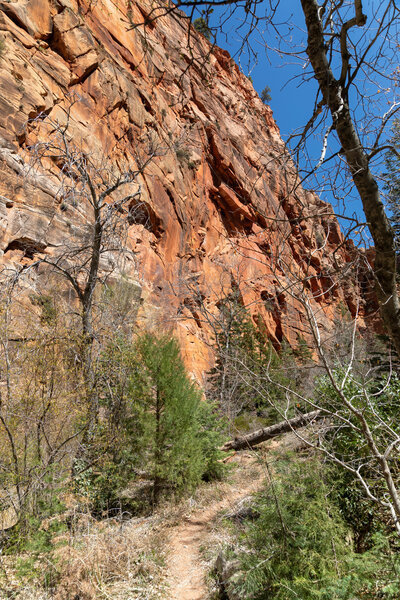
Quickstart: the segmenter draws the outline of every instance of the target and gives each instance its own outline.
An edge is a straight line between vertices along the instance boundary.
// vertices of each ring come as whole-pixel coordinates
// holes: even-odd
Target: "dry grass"
[[[0,598],[5,597],[17,600],[89,600],[109,599],[116,600],[154,600],[162,598],[164,593],[163,578],[165,537],[155,518],[143,519],[135,519],[119,522],[115,519],[98,522],[86,514],[75,516],[71,533],[61,535],[54,539],[56,548],[50,557],[40,555],[35,563],[35,578],[29,582],[32,575],[22,578],[17,576],[17,564],[20,557],[12,563],[8,559],[6,576],[0,579]],[[38,564],[42,564],[43,569],[49,565],[51,559],[56,575],[52,589],[44,590],[39,587],[38,580],[42,578]]]
[[[178,525],[185,519],[190,517],[195,512],[207,508],[211,505],[230,497],[234,491],[247,487],[250,481],[257,481],[260,477],[260,469],[262,469],[262,462],[258,463],[260,452],[241,452],[235,454],[229,464],[231,468],[230,472],[224,480],[205,483],[198,487],[193,494],[177,503],[169,502],[159,508],[155,517],[161,522],[166,529]]]
[[[56,551],[55,557],[61,576],[57,587],[56,600],[69,600],[77,595],[80,600],[93,600],[101,598],[116,600],[141,599],[152,600],[163,596],[162,576],[164,563],[164,538],[155,519],[133,519],[119,522],[115,520],[97,522],[85,514],[76,524],[72,539]]]
[[[86,513],[68,514],[72,524],[68,532],[54,538],[55,549],[51,556],[40,555],[35,562],[35,576],[24,578],[18,577],[15,557],[6,557],[6,577],[2,577],[0,563],[0,597],[12,600],[90,600],[157,600],[168,597],[167,578],[165,563],[168,550],[168,541],[172,528],[182,523],[194,513],[219,503],[241,490],[247,488],[250,482],[259,480],[261,466],[254,461],[254,453],[241,453],[235,456],[231,472],[225,481],[208,483],[200,486],[192,496],[179,502],[165,502],[152,517],[126,520],[110,519],[98,521]],[[222,525],[222,517],[216,519],[203,554],[206,563],[211,567],[220,548],[230,544],[229,532]],[[38,582],[51,564],[55,575],[52,588],[44,591]]]
[[[5,594],[4,599],[7,598],[7,600],[53,600],[53,596],[52,596],[47,592],[40,590],[34,588],[30,586],[22,586],[17,589],[13,590],[4,590],[4,588],[0,588],[0,594],[4,591]],[[3,596],[0,596],[2,599],[3,600]]]

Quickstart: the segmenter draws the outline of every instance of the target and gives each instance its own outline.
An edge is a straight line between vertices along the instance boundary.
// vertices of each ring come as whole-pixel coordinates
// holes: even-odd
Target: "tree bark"
[[[354,124],[347,99],[347,92],[343,82],[335,78],[326,51],[321,9],[317,0],[301,0],[308,34],[307,53],[322,94],[325,105],[329,108],[334,126],[354,182],[359,194],[375,246],[375,257],[374,270],[377,295],[383,320],[389,335],[400,356],[400,307],[396,283],[396,256],[393,230],[385,213],[377,182],[369,167],[369,160],[365,149],[362,145]],[[361,10],[354,20],[355,25],[365,25],[366,19]],[[358,13],[362,7],[359,2]]]
[[[323,414],[319,409],[290,419],[288,419],[268,427],[262,428],[244,436],[229,441],[224,444],[221,449],[222,451],[237,450],[250,448],[283,433],[286,433],[304,426],[317,419],[322,418]]]

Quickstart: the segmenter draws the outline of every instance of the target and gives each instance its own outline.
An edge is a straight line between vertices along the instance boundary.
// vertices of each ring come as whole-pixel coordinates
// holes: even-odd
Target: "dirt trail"
[[[170,600],[205,600],[207,596],[207,587],[205,580],[208,567],[201,558],[200,551],[210,535],[217,515],[223,510],[227,511],[235,506],[238,501],[259,489],[261,482],[265,475],[261,467],[257,466],[253,456],[246,454],[237,455],[234,459],[240,465],[234,477],[234,482],[227,487],[223,498],[212,502],[206,508],[196,511],[180,525],[174,528],[170,536],[169,549],[169,557],[167,562],[169,595]]]

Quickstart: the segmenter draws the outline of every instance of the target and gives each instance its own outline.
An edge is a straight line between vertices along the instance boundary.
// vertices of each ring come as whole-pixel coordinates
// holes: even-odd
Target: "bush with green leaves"
[[[227,425],[225,420],[221,415],[217,404],[203,399],[199,404],[196,418],[198,431],[197,436],[201,447],[203,459],[202,474],[202,481],[220,480],[224,477],[226,470],[225,464],[220,461],[225,457],[219,449],[226,437]]]
[[[222,476],[221,452],[217,448],[222,444],[224,426],[214,406],[201,399],[201,393],[187,375],[181,356],[178,343],[170,335],[143,334],[133,344],[123,339],[115,340],[104,350],[98,372],[98,382],[101,413],[90,447],[86,453],[90,460],[79,466],[75,478],[75,489],[89,501],[92,511],[96,514],[119,510],[138,511],[150,502],[143,489],[141,497],[131,497],[127,494],[121,495],[125,488],[139,480],[152,484],[152,497],[154,505],[164,496],[179,496],[194,489],[202,479],[214,479]]]
[[[380,598],[391,599],[397,598],[400,591],[399,576],[400,562],[384,536],[376,537],[370,550],[362,554],[354,553],[351,532],[331,498],[331,490],[327,485],[323,464],[315,458],[298,459],[288,455],[274,464],[275,474],[258,498],[256,506],[260,518],[246,524],[240,540],[240,551],[236,554],[240,561],[240,572],[235,585],[241,600],[345,600],[353,600],[364,597],[371,600]]]
[[[48,473],[42,484],[42,489],[36,500],[35,510],[24,512],[15,526],[6,531],[1,531],[1,553],[9,558],[8,565],[13,565],[12,555],[17,555],[14,565],[15,569],[15,575],[21,587],[30,582],[38,583],[46,589],[54,588],[59,576],[59,570],[55,550],[66,543],[68,527],[65,515],[66,507],[60,499],[65,496],[67,489],[66,482],[55,489],[54,484],[55,474]],[[8,584],[7,569],[2,570],[1,576],[6,576],[1,580],[2,592],[4,583]],[[5,597],[14,597],[4,590]],[[42,560],[45,555],[47,560]]]
[[[204,17],[199,17],[193,21],[193,25],[195,29],[201,33],[206,39],[210,41],[212,33],[207,21]]]
[[[175,149],[176,156],[179,162],[182,166],[187,165],[190,161],[191,153],[188,149],[183,147],[177,146]]]
[[[194,489],[206,475],[208,477],[219,472],[218,460],[219,456],[216,449],[221,442],[221,436],[206,431],[213,413],[201,404],[201,393],[187,375],[176,340],[167,335],[158,336],[146,334],[138,339],[137,348],[140,359],[144,367],[142,375],[145,379],[147,392],[145,397],[146,409],[147,443],[147,467],[154,484],[154,503],[158,502],[162,494],[167,491],[177,496]]]
[[[143,460],[145,429],[145,406],[142,398],[148,392],[141,375],[142,367],[138,361],[137,354],[134,344],[123,337],[111,339],[101,354],[96,371],[96,387],[98,395],[100,416],[96,424],[89,444],[85,451],[85,460],[75,460],[74,469],[74,486],[77,493],[87,500],[93,513],[99,515],[119,510],[135,510],[137,503],[126,499],[121,503],[121,493],[128,482],[134,480],[138,469]]]
[[[358,469],[370,491],[381,504],[382,512],[381,517],[388,519],[388,512],[385,508],[388,500],[388,488],[380,457],[385,456],[395,484],[399,490],[400,481],[399,452],[396,441],[400,434],[400,428],[398,418],[398,399],[400,395],[400,380],[397,375],[381,373],[367,368],[366,374],[354,372],[344,380],[345,370],[338,369],[331,374],[336,379],[336,390],[329,376],[324,376],[317,381],[315,397],[320,405],[332,415],[331,424],[323,443],[324,447],[344,465],[350,468],[347,480],[356,479],[354,471]],[[360,494],[362,484],[349,486],[357,496],[365,495],[365,490]],[[348,401],[347,406],[338,393],[339,386],[342,386],[342,394]],[[349,521],[354,521],[354,510],[348,513]],[[372,510],[379,509],[379,502]],[[341,508],[345,511],[345,501]],[[367,426],[369,431],[368,436],[365,430]],[[373,451],[372,442],[376,451]],[[344,468],[338,464],[339,469]]]
[[[379,458],[373,453],[358,415],[345,406],[334,388],[331,380],[326,375],[317,381],[315,397],[318,397],[319,404],[333,415],[330,428],[327,432],[323,443],[328,452],[344,464],[354,469],[359,469],[371,493],[380,501],[387,502],[387,484]],[[347,380],[343,388],[346,398],[351,399],[352,407],[361,414],[372,435],[374,444],[380,454],[387,454],[388,464],[398,490],[400,485],[399,452],[393,444],[400,434],[398,419],[398,399],[400,395],[400,379],[395,375],[388,375],[372,369],[372,377],[368,368],[367,377],[355,372]],[[365,487],[354,474],[339,464],[333,462],[329,469],[329,477],[333,487],[333,494],[343,516],[355,529],[355,540],[357,549],[362,550],[370,546],[373,534],[378,531],[392,526],[385,506],[371,500],[366,494]],[[333,374],[339,383],[343,378],[344,371],[338,369]]]

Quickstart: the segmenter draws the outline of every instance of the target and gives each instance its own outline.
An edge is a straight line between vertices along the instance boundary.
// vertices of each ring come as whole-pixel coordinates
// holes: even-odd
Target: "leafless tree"
[[[105,149],[101,156],[92,153],[82,141],[73,137],[71,110],[78,98],[71,98],[64,111],[62,119],[56,120],[43,113],[27,125],[29,135],[36,138],[34,143],[26,145],[27,165],[25,175],[31,179],[41,177],[50,167],[53,173],[52,182],[56,190],[55,197],[63,211],[74,210],[84,225],[62,242],[54,252],[43,254],[38,263],[46,264],[65,279],[76,295],[81,323],[82,339],[81,361],[86,384],[89,410],[88,432],[95,421],[98,409],[95,388],[95,370],[93,364],[93,349],[96,336],[93,323],[94,313],[95,291],[100,282],[105,283],[117,268],[117,261],[129,253],[124,236],[130,224],[141,222],[146,223],[150,218],[147,206],[141,201],[142,189],[140,177],[150,162],[164,152],[148,138],[145,144],[139,144],[135,158],[125,156],[121,148]]]
[[[360,483],[369,499],[387,511],[393,525],[400,535],[400,503],[397,466],[400,444],[400,435],[395,407],[399,389],[399,381],[393,370],[390,355],[384,369],[379,368],[370,361],[368,350],[363,350],[364,342],[360,333],[361,320],[358,309],[353,319],[348,313],[341,338],[326,333],[321,325],[320,318],[305,283],[287,266],[284,277],[281,274],[281,285],[285,287],[285,292],[302,305],[307,318],[316,354],[315,359],[321,368],[314,393],[304,393],[301,387],[281,381],[267,362],[262,373],[252,367],[250,361],[236,360],[236,370],[245,385],[270,403],[281,417],[281,422],[269,428],[264,428],[227,443],[224,450],[253,446],[285,431],[292,431],[304,445],[315,449],[327,458],[353,475]],[[344,434],[357,439],[357,448],[349,449],[347,454],[336,450],[334,440]],[[285,402],[276,403],[270,393],[271,386],[284,392]],[[298,427],[324,419],[324,427],[318,424],[315,433],[310,425],[305,430]]]
[[[127,155],[123,147],[105,148],[100,156],[76,136],[71,112],[79,97],[71,97],[57,119],[42,114],[27,124],[22,159],[19,165],[22,180],[51,189],[52,195],[68,219],[70,213],[74,218],[64,239],[56,246],[46,248],[21,268],[2,270],[3,303],[1,336],[2,356],[0,382],[0,438],[5,444],[4,462],[0,466],[7,483],[7,504],[14,504],[15,514],[20,515],[55,461],[73,468],[73,474],[77,474],[85,460],[99,413],[99,379],[102,375],[97,367],[105,337],[115,323],[115,292],[119,309],[125,312],[121,327],[121,315],[117,315],[120,329],[126,330],[126,303],[138,305],[137,289],[124,273],[125,263],[129,261],[132,270],[132,258],[126,238],[129,225],[140,223],[147,226],[151,218],[149,206],[142,201],[141,177],[149,163],[165,151],[148,137],[138,143],[134,157]],[[42,290],[38,296],[30,295],[33,304],[43,308],[43,303],[55,301],[47,292],[44,285],[45,271],[52,282],[58,273],[74,297],[62,306],[66,311],[62,334],[53,329],[61,327],[58,318],[43,328],[29,314],[29,278],[40,269]],[[19,318],[15,318],[15,309],[20,303],[21,307]],[[71,411],[65,411],[70,397]],[[111,322],[104,326],[104,316]],[[69,453],[69,459],[63,462],[64,455]],[[32,320],[31,332],[26,332]],[[60,288],[57,297],[63,297]]]
[[[361,0],[299,0],[298,5],[304,17],[305,27],[293,22],[291,12],[292,6],[277,0],[262,2],[258,0],[181,0],[177,4],[178,9],[184,9],[193,17],[202,10],[218,9],[216,18],[209,13],[211,30],[223,40],[233,29],[242,42],[237,56],[243,56],[244,51],[255,60],[258,56],[257,48],[265,47],[268,57],[275,51],[283,62],[287,61],[298,66],[297,84],[309,84],[317,88],[309,119],[289,139],[292,154],[301,171],[301,181],[306,180],[318,189],[327,189],[346,204],[353,195],[361,200],[366,220],[375,248],[374,271],[376,291],[384,323],[396,349],[400,354],[400,307],[396,282],[396,258],[393,232],[386,214],[379,187],[379,173],[382,151],[389,147],[386,131],[400,109],[398,94],[398,71],[397,67],[399,8],[394,0],[387,0],[379,5],[367,4]],[[145,21],[149,22],[161,16],[178,10],[172,3],[164,3],[152,9]],[[307,144],[317,133],[321,139],[321,150],[317,159],[312,158]],[[179,11],[182,18],[188,18]]]
[[[124,246],[124,234],[126,227],[135,222],[150,219],[141,200],[141,185],[139,178],[153,158],[160,154],[160,149],[149,143],[142,156],[136,156],[129,165],[127,159],[117,154],[113,148],[114,162],[111,161],[111,151],[99,157],[85,150],[79,140],[73,139],[70,129],[70,107],[65,111],[65,119],[63,123],[56,121],[45,115],[39,115],[29,126],[40,130],[40,135],[46,141],[38,141],[26,148],[30,158],[29,171],[43,172],[51,163],[56,170],[57,180],[56,200],[60,203],[62,211],[74,206],[82,215],[87,224],[75,240],[70,237],[62,243],[54,256],[43,257],[42,262],[46,263],[62,274],[74,290],[81,307],[82,334],[86,344],[90,347],[94,339],[93,324],[93,306],[95,289],[98,283],[105,280],[115,268],[110,256],[129,251]]]
[[[41,322],[40,316],[27,301],[26,294],[34,268],[32,264],[28,266],[2,269],[0,275],[1,287],[0,304],[1,308],[0,329],[0,442],[2,449],[0,464],[0,510],[10,513],[4,526],[10,526],[26,515],[28,510],[35,513],[35,507],[44,489],[47,499],[57,493],[57,484],[68,471],[71,458],[76,450],[78,440],[84,432],[84,427],[79,423],[82,413],[85,387],[83,383],[82,372],[71,359],[78,336],[66,318],[58,316],[67,314],[59,296],[59,305],[45,312],[46,323]]]
[[[99,377],[97,361],[104,345],[104,338],[112,328],[115,316],[121,326],[121,315],[115,315],[113,307],[124,311],[124,319],[138,299],[136,289],[124,272],[125,258],[131,258],[126,238],[128,226],[141,222],[146,226],[150,219],[149,208],[142,200],[141,177],[149,163],[164,152],[148,138],[138,146],[134,157],[127,156],[122,148],[105,149],[100,157],[74,134],[72,108],[79,98],[71,97],[57,119],[42,114],[27,124],[20,171],[23,181],[47,186],[67,220],[70,212],[75,220],[57,246],[40,249],[21,267],[4,267],[0,275],[2,284],[0,344],[2,348],[0,367],[0,438],[4,444],[4,453],[0,466],[1,497],[6,506],[12,504],[16,515],[21,516],[56,462],[60,470],[78,472],[77,458],[84,459],[98,417],[99,405]],[[39,269],[40,273],[41,293],[32,294],[32,284]],[[98,322],[104,316],[111,321],[107,326]],[[67,300],[62,296],[66,289],[72,292]],[[51,286],[56,286],[58,291],[53,293]]]

